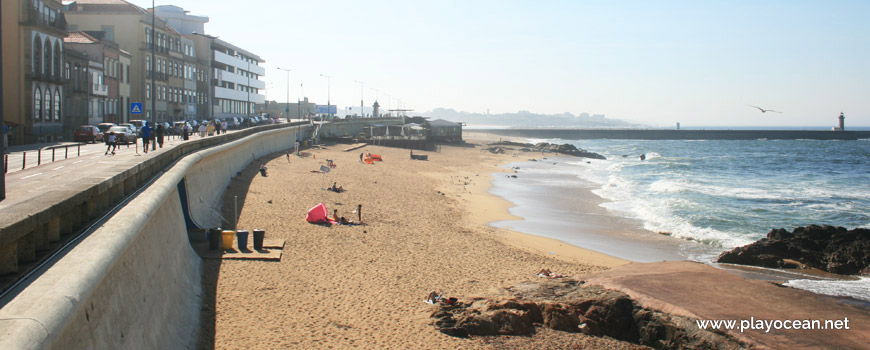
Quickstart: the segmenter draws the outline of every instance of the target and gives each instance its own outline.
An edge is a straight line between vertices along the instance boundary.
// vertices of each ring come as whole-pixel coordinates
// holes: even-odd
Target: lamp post
[[[364,90],[364,82],[360,81],[355,81],[355,82],[360,84],[361,86],[361,108],[360,112],[361,116],[359,117],[363,118],[365,117],[364,110],[364,104],[363,100],[364,100],[363,96]]]
[[[152,73],[151,76],[152,80],[151,85],[151,126],[155,126],[156,116],[156,86],[155,81],[156,69],[156,58],[155,54],[156,42],[156,15],[155,0],[152,0],[152,9],[151,44]],[[156,142],[152,142],[152,150],[156,150]]]
[[[391,117],[391,95],[386,93],[384,94],[387,96],[388,102],[388,107],[387,112],[388,110],[388,117]]]
[[[287,98],[286,102],[287,110],[287,114],[286,114],[288,122],[292,121],[291,120],[289,114],[290,114],[289,101],[290,103],[289,96],[289,89],[290,83],[289,85],[290,79],[290,71],[293,69],[286,69],[278,67],[277,69],[280,70],[285,71],[287,74]]]
[[[320,74],[321,77],[326,77],[328,81],[328,98],[327,113],[330,115],[330,119],[332,119],[331,108],[330,109],[331,103],[331,90],[330,92],[331,86],[331,76],[323,74]]]

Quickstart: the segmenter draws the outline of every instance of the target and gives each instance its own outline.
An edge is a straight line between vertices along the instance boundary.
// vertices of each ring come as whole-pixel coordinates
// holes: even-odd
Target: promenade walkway
[[[76,156],[39,165],[16,170],[12,169],[5,176],[6,198],[0,202],[0,287],[41,259],[70,235],[82,229],[85,224],[96,218],[113,205],[137,189],[176,160],[188,153],[247,136],[262,131],[304,124],[298,123],[266,125],[231,131],[220,136],[192,137],[187,141],[171,137],[165,139],[164,147],[144,154],[141,142],[137,145],[121,145],[114,155],[105,155],[106,146],[101,143],[82,145],[80,151],[76,148]],[[14,146],[9,149],[10,163],[24,152],[32,153],[36,149],[52,145],[31,145],[27,146]]]

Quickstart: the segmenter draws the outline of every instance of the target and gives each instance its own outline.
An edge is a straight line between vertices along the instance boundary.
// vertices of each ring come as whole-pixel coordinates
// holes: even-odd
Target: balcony
[[[20,24],[27,25],[38,25],[66,33],[67,23],[62,12],[58,11],[56,16],[53,21],[45,15],[38,12],[38,10],[30,6],[26,6],[25,13]]]
[[[107,96],[108,94],[108,89],[107,85],[97,84],[92,84],[93,89],[92,89],[91,93],[94,95],[99,96]]]
[[[248,62],[219,51],[213,51],[214,53],[215,61],[231,66],[235,67],[239,69],[248,70],[248,67],[250,67],[250,71],[256,74],[261,75],[265,75],[265,68],[254,64],[249,64]]]
[[[214,97],[219,98],[240,101],[248,101],[250,95],[250,103],[265,103],[265,96],[259,94],[251,93],[230,89],[219,87],[214,87]]]

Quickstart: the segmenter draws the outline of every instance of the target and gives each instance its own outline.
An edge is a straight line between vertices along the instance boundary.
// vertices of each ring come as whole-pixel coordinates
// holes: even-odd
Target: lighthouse
[[[838,132],[839,131],[844,131],[844,118],[845,120],[844,114],[842,111],[839,117],[838,116],[839,122]]]
[[[376,99],[373,105],[373,117],[375,118],[379,117],[379,108],[380,106]]]

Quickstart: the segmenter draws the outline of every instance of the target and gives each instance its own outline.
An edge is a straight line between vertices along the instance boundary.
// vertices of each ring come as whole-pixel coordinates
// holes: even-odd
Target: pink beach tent
[[[328,218],[328,212],[326,207],[322,202],[316,206],[310,209],[309,209],[306,220],[310,223],[315,223],[319,224],[324,223],[335,223]]]

